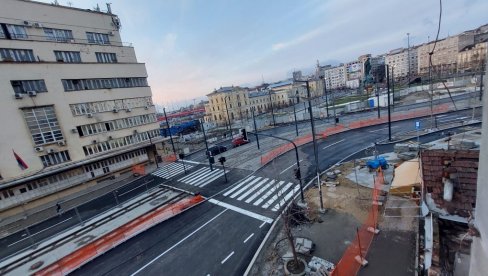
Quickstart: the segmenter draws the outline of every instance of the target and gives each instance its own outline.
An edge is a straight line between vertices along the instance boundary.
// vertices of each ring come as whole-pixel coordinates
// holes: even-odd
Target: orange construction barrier
[[[132,173],[135,174],[141,175],[145,175],[145,166],[141,164],[137,165],[132,166]]]
[[[145,230],[205,200],[202,196],[197,195],[190,198],[186,198],[178,202],[161,208],[141,216],[104,235],[98,239],[82,247],[35,273],[35,275],[65,275],[73,271],[89,261],[106,252],[117,245]]]
[[[171,154],[166,156],[162,159],[166,162],[173,162],[177,160],[177,156],[175,154]]]
[[[330,275],[333,276],[352,276],[357,274],[361,266],[367,263],[365,258],[368,252],[369,248],[376,233],[378,217],[378,203],[380,187],[384,184],[383,174],[380,170],[375,178],[375,183],[373,191],[371,208],[367,218],[361,227],[357,229],[356,237],[346,250],[334,269]]]

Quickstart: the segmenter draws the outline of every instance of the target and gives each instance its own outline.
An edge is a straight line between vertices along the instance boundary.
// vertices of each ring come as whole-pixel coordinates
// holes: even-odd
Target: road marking
[[[372,130],[368,132],[375,132],[385,130],[389,128],[387,127],[379,129],[376,130]],[[397,128],[400,126],[393,126],[390,128]]]
[[[285,169],[281,172],[279,173],[282,174],[289,169],[296,165],[297,163],[296,162],[294,163],[289,167]],[[298,161],[300,162],[304,161],[302,160],[304,159],[300,160]]]
[[[232,205],[213,199],[209,199],[208,201],[212,203],[220,206],[248,216],[257,219],[268,223],[272,223],[273,219],[264,216]]]
[[[260,228],[262,228],[266,223],[267,222],[263,222],[259,227]]]
[[[285,181],[281,181],[277,183],[276,186],[274,186],[264,195],[255,202],[252,204],[255,206],[257,206],[270,196],[273,193],[282,185],[286,182]]]
[[[243,243],[246,243],[252,236],[253,238],[254,233],[253,233],[245,239]]]
[[[247,192],[243,194],[239,197],[238,196],[237,200],[240,201],[256,190],[269,180],[270,179],[266,178],[264,179],[249,189],[248,190]]]
[[[140,188],[140,187],[145,185],[146,184],[141,184],[141,185],[134,187],[136,188],[130,189],[130,190],[120,194],[116,194],[119,196],[123,196],[123,195],[128,193],[136,189]]]
[[[180,162],[183,162],[196,164],[200,164],[200,162],[193,161],[189,160],[180,160]]]
[[[298,193],[299,188],[298,186],[293,189],[280,201],[272,208],[272,211],[278,211],[281,206],[285,204],[287,200],[291,198],[297,191]]]
[[[250,181],[256,177],[254,176],[250,176],[245,180],[243,181],[239,184],[230,190],[223,194],[225,196],[229,195],[231,193],[236,190],[247,182]]]
[[[224,210],[208,221],[195,230],[184,238],[159,255],[155,258],[145,265],[143,266],[135,272],[130,275],[133,276],[137,274],[153,263],[160,258],[166,254],[180,244],[186,240],[204,227],[209,224],[214,220],[228,210],[226,209],[224,209]]]
[[[272,181],[268,183],[258,191],[252,195],[252,196],[245,200],[246,203],[250,203],[252,201],[258,196],[265,191],[270,187],[277,181],[273,179]]]
[[[261,207],[265,209],[266,209],[275,201],[279,198],[279,196],[283,195],[292,185],[293,184],[289,182],[289,183],[284,186],[279,192],[272,197],[262,206]]]
[[[243,192],[254,184],[262,179],[262,177],[257,177],[257,178],[250,182],[239,190],[234,193],[231,196],[230,194],[230,198],[234,198]]]
[[[33,236],[34,236],[47,230],[54,227],[67,221],[73,218],[71,217],[68,218],[62,221],[48,227],[43,229],[42,230],[37,232],[33,234],[30,235]],[[24,240],[28,239],[28,237],[19,240],[13,243],[8,245],[7,247],[9,247],[18,243]]]
[[[326,149],[336,144],[343,142],[345,139],[341,139],[343,140],[338,141],[327,146],[322,149]]]
[[[224,264],[234,253],[234,251],[232,251],[225,259],[221,261],[221,264]]]

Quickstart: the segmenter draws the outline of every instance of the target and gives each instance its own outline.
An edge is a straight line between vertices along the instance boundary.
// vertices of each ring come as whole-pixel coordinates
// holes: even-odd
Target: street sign
[[[416,121],[415,124],[416,131],[417,130],[421,129],[420,128],[420,121]]]

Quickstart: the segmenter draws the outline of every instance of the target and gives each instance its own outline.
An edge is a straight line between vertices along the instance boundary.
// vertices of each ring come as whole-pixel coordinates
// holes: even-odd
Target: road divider
[[[65,275],[77,269],[86,263],[116,246],[144,231],[192,207],[204,201],[203,197],[199,195],[184,198],[177,202],[165,206],[143,215],[127,223],[116,229],[85,245],[55,262],[50,264],[33,275]]]

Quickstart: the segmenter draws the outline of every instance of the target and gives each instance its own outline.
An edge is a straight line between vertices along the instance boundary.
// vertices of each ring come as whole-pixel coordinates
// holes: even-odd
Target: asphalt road
[[[220,188],[213,188],[210,201],[179,216],[161,224],[110,251],[82,267],[76,274],[112,275],[119,274],[141,275],[145,274],[152,275],[164,274],[173,275],[241,275],[270,224],[262,221],[277,219],[280,209],[290,200],[288,191],[281,193],[277,192],[288,183],[295,195],[298,191],[298,182],[292,175],[296,160],[293,152],[287,152],[251,175],[244,176],[243,172],[234,178],[225,185],[218,181],[206,185],[202,191],[218,184]],[[318,142],[320,170],[324,170],[343,159],[363,157],[365,153],[360,150],[372,145],[374,141],[384,140],[387,136],[386,124],[361,129],[357,129],[331,136]],[[315,170],[312,143],[299,147],[299,155],[303,171],[304,184],[315,176]],[[272,181],[277,188],[279,183],[285,183],[276,190],[257,205],[252,203],[254,193],[259,194]],[[392,134],[397,135],[413,129],[416,119],[393,123]],[[441,117],[444,123],[462,120],[469,116],[471,111],[462,111],[447,114]],[[443,137],[443,133],[431,133],[421,138],[421,142],[427,142]],[[380,153],[391,151],[393,145],[378,146]],[[275,196],[279,199],[266,207],[261,203]],[[178,181],[168,181],[168,185],[189,185]],[[281,205],[277,204],[278,209],[273,210],[272,205],[281,200]],[[425,125],[429,118],[421,118],[421,125]],[[268,191],[274,190],[272,185]],[[198,166],[194,169],[203,169]],[[251,237],[246,243],[247,237]]]

